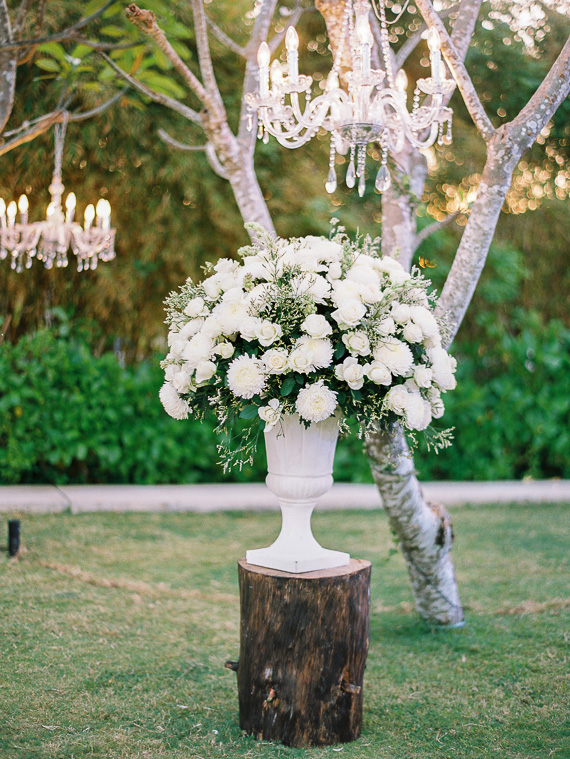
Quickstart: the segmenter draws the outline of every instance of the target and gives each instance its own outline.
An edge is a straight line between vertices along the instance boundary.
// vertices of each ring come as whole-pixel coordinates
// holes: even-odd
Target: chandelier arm
[[[409,38],[404,42],[400,48],[395,54],[395,72],[401,69],[407,59],[417,46],[424,38],[425,33],[428,28],[427,24],[423,22],[419,29]],[[442,19],[449,17],[453,13],[457,11],[456,5],[450,5],[449,7],[438,12],[439,17]]]

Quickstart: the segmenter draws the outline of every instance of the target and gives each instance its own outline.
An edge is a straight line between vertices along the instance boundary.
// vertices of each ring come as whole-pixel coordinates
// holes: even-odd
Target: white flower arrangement
[[[450,444],[449,430],[436,432],[429,428],[432,418],[440,418],[444,410],[441,394],[454,387],[456,362],[441,345],[446,323],[434,315],[435,295],[427,293],[430,284],[415,267],[410,274],[393,258],[380,256],[379,241],[366,238],[352,242],[341,227],[333,228],[331,239],[311,236],[291,240],[275,239],[257,225],[247,225],[256,235],[256,243],[241,249],[242,263],[226,258],[206,267],[207,276],[199,285],[189,280],[167,299],[169,353],[164,360],[165,381],[159,396],[167,413],[179,420],[191,415],[201,418],[212,408],[218,419],[220,431],[228,435],[237,418],[248,419],[236,448],[220,446],[225,466],[250,460],[261,431],[275,427],[284,415],[296,413],[306,425],[337,415],[341,429],[346,429],[348,419],[355,419],[362,432],[402,425],[414,439],[414,431],[424,431],[429,445],[437,450]]]

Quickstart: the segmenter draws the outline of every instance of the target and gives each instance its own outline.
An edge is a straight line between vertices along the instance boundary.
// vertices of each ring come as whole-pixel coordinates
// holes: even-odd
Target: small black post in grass
[[[12,556],[16,555],[19,549],[20,545],[20,520],[8,520],[8,547],[9,555]]]

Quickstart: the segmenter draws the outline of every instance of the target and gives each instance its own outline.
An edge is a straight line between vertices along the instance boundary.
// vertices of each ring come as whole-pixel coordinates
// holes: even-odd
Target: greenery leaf
[[[291,376],[285,379],[281,388],[281,397],[285,397],[291,393],[295,385],[295,377]]]
[[[244,419],[252,419],[258,416],[258,406],[254,405],[250,405],[243,408],[239,415],[239,418]]]

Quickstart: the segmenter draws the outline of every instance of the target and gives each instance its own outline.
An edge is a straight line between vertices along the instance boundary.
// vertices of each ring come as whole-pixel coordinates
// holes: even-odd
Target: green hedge
[[[112,352],[95,358],[84,341],[43,331],[0,349],[0,483],[156,483],[234,481],[261,481],[264,476],[264,454],[260,450],[253,466],[224,476],[218,466],[213,425],[174,421],[163,412],[157,394],[163,377],[157,361],[123,368]],[[422,479],[490,479],[570,477],[570,331],[557,321],[543,325],[537,316],[522,312],[516,314],[517,329],[514,335],[489,317],[480,324],[482,337],[478,342],[459,346],[455,352],[459,360],[457,389],[446,395],[445,425],[456,427],[454,446],[436,456],[420,449],[415,460]],[[339,442],[334,477],[346,481],[370,481],[370,472],[359,441],[354,435]]]

